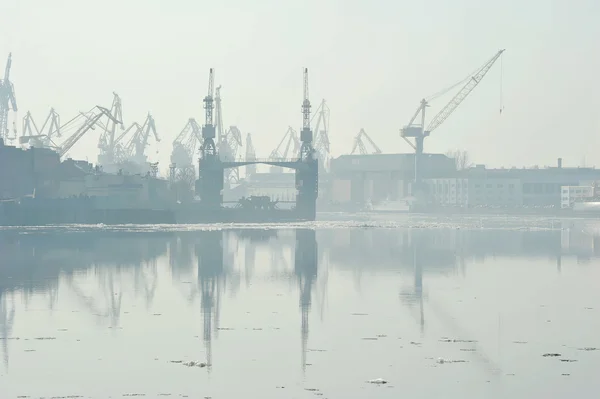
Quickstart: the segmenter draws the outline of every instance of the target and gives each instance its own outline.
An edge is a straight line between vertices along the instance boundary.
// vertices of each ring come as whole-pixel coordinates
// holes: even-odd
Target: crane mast
[[[203,99],[205,112],[205,124],[202,128],[202,135],[203,141],[202,140],[201,154],[202,158],[217,156],[217,151],[214,139],[215,139],[215,128],[213,120],[214,98],[214,73],[213,68],[210,68],[209,73],[208,95]]]
[[[315,137],[314,140],[314,148],[318,155],[321,165],[325,170],[329,169],[330,148],[329,133],[329,128],[330,110],[324,98],[312,118],[313,119],[317,118],[314,130]]]
[[[313,157],[314,157],[313,138],[313,133],[310,126],[311,118],[311,106],[309,98],[308,68],[304,68],[303,81],[303,100],[302,107],[303,121],[300,139],[301,140],[300,157],[301,161],[306,161]]]
[[[107,124],[104,127],[104,131],[99,139],[98,147],[101,151],[98,157],[98,162],[103,165],[113,164],[115,161],[115,156],[116,146],[119,140],[115,140],[115,136],[117,125],[119,125],[121,131],[126,130],[123,123],[122,102],[120,97],[117,93],[113,92],[113,102],[111,106],[110,112],[114,119],[115,120],[109,119]],[[120,123],[115,123],[113,120],[121,121]]]
[[[218,142],[221,143],[225,138],[225,133],[223,127],[223,120],[221,100],[221,84],[215,89],[215,99],[214,97],[215,105],[216,129],[216,137]]]
[[[13,124],[13,135],[10,134],[8,127],[8,113],[10,109],[15,113],[18,109],[14,90],[14,86],[10,80],[10,73],[12,62],[12,54],[9,53],[5,69],[4,79],[0,80],[0,140],[5,141],[16,139],[16,125]]]

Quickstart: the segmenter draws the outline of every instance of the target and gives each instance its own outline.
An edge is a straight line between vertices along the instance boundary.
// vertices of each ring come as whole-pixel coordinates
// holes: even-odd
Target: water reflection
[[[359,284],[364,273],[399,273],[403,283],[400,287],[400,305],[414,313],[422,335],[426,334],[426,316],[423,304],[427,298],[424,279],[426,275],[467,274],[467,264],[482,261],[489,257],[533,258],[552,259],[560,272],[563,257],[574,257],[582,264],[600,255],[599,235],[594,231],[570,223],[564,229],[548,231],[389,229],[284,229],[278,230],[238,229],[161,233],[110,233],[94,232],[30,234],[3,232],[0,237],[0,326],[4,366],[8,370],[13,325],[18,321],[17,304],[21,303],[26,311],[32,297],[44,298],[48,310],[52,311],[63,292],[67,290],[96,321],[113,329],[121,328],[121,308],[131,295],[143,298],[148,312],[152,311],[156,290],[160,282],[158,269],[162,259],[169,269],[173,285],[191,306],[199,302],[203,320],[202,337],[210,370],[214,367],[212,344],[218,336],[222,302],[225,294],[235,297],[242,286],[249,287],[261,272],[270,280],[294,282],[298,288],[302,370],[306,370],[309,333],[309,321],[315,287],[319,293],[322,318],[329,263],[338,271],[351,272]]]

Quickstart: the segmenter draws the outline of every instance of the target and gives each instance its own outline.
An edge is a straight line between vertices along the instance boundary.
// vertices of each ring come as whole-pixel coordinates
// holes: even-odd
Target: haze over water
[[[563,398],[575,391],[581,397],[594,397],[600,386],[596,377],[600,362],[599,224],[577,220],[505,218],[434,219],[366,217],[362,220],[320,222],[287,226],[211,226],[203,231],[198,227],[66,227],[0,231],[0,398],[53,397],[113,398],[123,397],[302,398],[510,398]],[[369,383],[381,377],[387,384]]]

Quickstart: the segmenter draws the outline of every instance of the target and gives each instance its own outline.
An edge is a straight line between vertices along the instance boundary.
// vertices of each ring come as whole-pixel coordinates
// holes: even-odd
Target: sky
[[[18,126],[28,110],[40,126],[52,106],[64,121],[98,104],[110,108],[113,90],[122,98],[124,123],[143,122],[149,111],[154,117],[161,143],[152,143],[146,153],[151,161],[159,161],[161,170],[168,168],[172,142],[191,116],[203,123],[202,99],[207,93],[209,67],[215,69],[215,85],[221,85],[224,125],[237,125],[245,136],[250,131],[259,157],[267,157],[290,126],[301,129],[302,70],[309,67],[310,97],[315,109],[323,98],[331,108],[330,131],[331,150],[334,157],[351,151],[354,136],[363,128],[385,153],[412,152],[399,135],[399,129],[409,121],[421,100],[465,78],[502,48],[507,50],[482,81],[448,119],[427,138],[424,152],[441,153],[456,149],[468,151],[471,161],[497,167],[554,165],[560,156],[565,166],[600,165],[600,77],[600,2],[592,0],[451,0],[406,1],[308,0],[301,2],[266,0],[243,1],[159,0],[1,0],[0,5],[0,63],[12,51],[13,57],[11,76],[19,105]],[[96,162],[98,133],[91,131],[68,153],[73,157]],[[451,99],[453,92],[430,103],[428,121]]]

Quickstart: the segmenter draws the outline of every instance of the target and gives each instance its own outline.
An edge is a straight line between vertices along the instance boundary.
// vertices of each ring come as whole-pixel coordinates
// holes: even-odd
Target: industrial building
[[[456,177],[427,179],[424,180],[429,188],[430,198],[436,203],[443,206],[459,206],[466,207],[489,206],[509,207],[526,206],[543,206],[562,207],[565,187],[571,193],[569,187],[573,187],[573,195],[582,195],[583,191],[574,187],[593,186],[592,182],[600,180],[600,171],[594,168],[572,167],[563,167],[561,158],[555,167],[535,168],[488,169],[484,165],[480,165],[456,172]]]
[[[343,155],[331,161],[331,174],[330,178],[331,190],[330,200],[336,203],[344,203],[348,202],[361,203],[368,201],[376,202],[386,200],[397,200],[402,199],[410,195],[410,187],[415,177],[415,154],[366,154],[362,155]],[[420,167],[423,178],[454,178],[456,174],[456,168],[454,160],[442,154],[422,154]]]
[[[576,202],[584,202],[593,198],[595,194],[595,186],[563,186],[561,196],[561,208],[566,209],[573,208]]]

